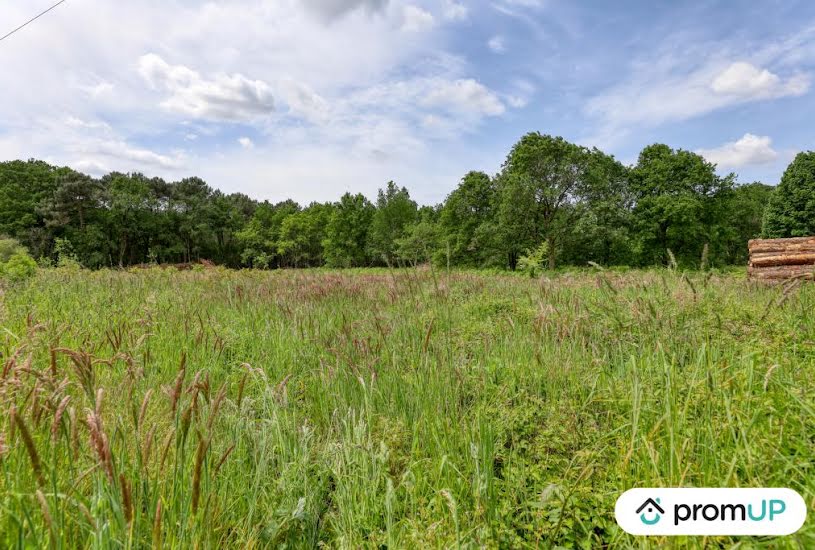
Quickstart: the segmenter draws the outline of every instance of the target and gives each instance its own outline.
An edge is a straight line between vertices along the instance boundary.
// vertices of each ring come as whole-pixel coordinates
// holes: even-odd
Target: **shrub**
[[[0,241],[0,276],[5,279],[13,281],[20,281],[29,278],[35,274],[37,267],[36,261],[30,256],[25,248],[19,242],[14,239],[8,238],[2,238]]]
[[[26,252],[25,248],[15,239],[11,238],[0,237],[0,263],[5,263],[14,255],[21,251]]]
[[[535,277],[539,270],[543,268],[544,262],[548,259],[549,253],[549,247],[547,242],[543,242],[538,247],[533,250],[527,249],[525,254],[520,257],[518,261],[518,269],[531,277]]]
[[[2,273],[5,278],[14,281],[20,281],[28,278],[32,276],[36,273],[37,265],[36,261],[25,251],[21,251],[11,256],[8,261],[2,264]]]
[[[55,239],[54,251],[57,257],[57,267],[73,269],[78,269],[82,267],[73,249],[72,245],[68,239],[60,238]]]

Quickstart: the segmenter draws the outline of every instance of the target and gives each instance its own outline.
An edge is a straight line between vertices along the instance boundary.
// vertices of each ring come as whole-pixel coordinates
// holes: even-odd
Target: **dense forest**
[[[626,166],[601,151],[572,144],[560,138],[530,132],[513,147],[499,173],[493,176],[480,172],[468,172],[440,206],[418,206],[407,189],[389,181],[373,202],[361,194],[346,193],[337,202],[300,205],[290,200],[258,202],[241,193],[223,194],[195,176],[173,183],[139,174],[111,173],[98,179],[37,160],[0,162],[0,233],[21,242],[35,258],[48,264],[67,254],[89,268],[154,263],[178,263],[205,260],[232,267],[268,268],[322,266],[340,267],[414,264],[431,260],[455,266],[514,268],[531,257],[550,266],[588,264],[645,266],[677,261],[680,265],[698,266],[704,254],[707,265],[744,264],[747,252],[746,241],[763,233],[774,237],[815,233],[815,153],[801,153],[789,167],[778,189],[761,183],[738,184],[734,174],[722,176],[698,154],[656,143],[643,149],[635,166]]]

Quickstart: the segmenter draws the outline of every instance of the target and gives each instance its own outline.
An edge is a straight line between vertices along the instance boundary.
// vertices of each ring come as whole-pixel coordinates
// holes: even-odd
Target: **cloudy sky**
[[[349,189],[371,195],[390,178],[407,187],[422,204],[440,202],[468,169],[497,172],[509,148],[525,132],[536,130],[602,149],[631,164],[642,147],[655,141],[700,152],[725,172],[736,171],[740,181],[776,182],[796,151],[814,149],[815,2],[711,1],[695,2],[524,0],[232,0],[205,2],[190,0],[69,0],[0,44],[0,160],[36,157],[98,175],[112,170],[141,172],[173,179],[196,174],[223,191],[242,191],[258,199],[333,200]],[[10,0],[0,3],[0,36],[52,4],[55,0]]]

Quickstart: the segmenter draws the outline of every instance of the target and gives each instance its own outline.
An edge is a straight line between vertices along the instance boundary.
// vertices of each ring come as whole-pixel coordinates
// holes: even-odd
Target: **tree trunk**
[[[125,254],[127,247],[127,236],[123,235],[120,240],[119,253],[119,267],[122,268],[123,266],[123,262]]]
[[[550,235],[547,239],[548,247],[548,266],[550,270],[554,270],[556,266],[555,244],[555,240],[554,236]]]

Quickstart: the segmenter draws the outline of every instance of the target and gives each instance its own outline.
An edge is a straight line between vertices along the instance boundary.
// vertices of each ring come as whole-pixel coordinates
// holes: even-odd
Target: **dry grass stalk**
[[[89,353],[81,350],[77,351],[66,348],[55,348],[54,351],[68,355],[74,367],[81,384],[87,395],[92,399],[94,395],[95,378],[95,374],[93,356]]]
[[[52,538],[55,536],[54,526],[48,503],[44,495],[40,489],[37,489],[35,493],[37,499],[41,508],[44,519],[49,530]]]
[[[165,438],[162,452],[160,462],[160,470],[163,470],[164,465],[172,442],[176,431],[172,428]]]
[[[142,428],[148,405],[154,389],[149,389],[145,394],[143,399],[138,418],[137,427],[136,425],[137,430],[141,430]]]
[[[248,373],[244,373],[239,383],[238,393],[237,398],[237,406],[239,410],[241,405],[241,404]]]
[[[96,524],[95,520],[87,508],[82,502],[78,502],[77,505],[80,511],[86,519],[93,529],[96,529]]]
[[[709,243],[706,242],[703,247],[701,259],[700,264],[700,271],[706,271],[709,261]]]
[[[190,426],[192,422],[192,417],[194,412],[195,406],[195,401],[192,401],[185,409],[182,414],[180,423],[181,427],[181,433],[182,441],[185,440]]]
[[[799,278],[795,278],[786,283],[783,289],[781,296],[776,300],[770,300],[767,305],[759,321],[760,324],[766,319],[773,307],[778,308],[784,304],[794,289],[798,288],[802,284],[802,280]]]
[[[74,407],[69,407],[68,412],[69,417],[71,424],[71,430],[70,439],[71,447],[74,458],[78,457],[79,447],[79,426],[80,424],[77,418],[76,413]]]
[[[35,444],[25,423],[21,417],[17,414],[16,409],[12,409],[11,413],[15,427],[19,432],[30,459],[31,465],[39,486],[41,487],[45,486],[45,480],[39,455],[37,452]]]
[[[120,473],[119,478],[122,496],[122,502],[125,519],[128,524],[132,523],[133,515],[133,511],[131,491],[131,487],[124,474]]]
[[[678,264],[674,254],[673,253],[670,249],[665,249],[667,250],[668,260],[668,268],[674,271],[678,268]]]
[[[101,414],[103,402],[104,394],[104,388],[99,388],[96,393],[95,409],[94,409],[96,416],[101,418]]]
[[[35,424],[39,425],[39,419],[41,418],[42,412],[40,403],[39,396],[41,392],[40,382],[37,378],[31,392],[31,397],[32,397],[30,410],[32,419],[33,419]]]
[[[426,354],[428,349],[435,321],[435,318],[432,318],[427,328],[424,340],[422,351],[423,354]]]
[[[152,448],[156,429],[154,425],[148,433],[145,439],[142,449],[142,462],[145,470],[151,456]]]
[[[108,439],[103,428],[101,417],[93,411],[88,411],[87,416],[87,422],[90,434],[91,447],[95,450],[99,464],[102,466],[109,480],[113,483],[114,477],[113,461]]]
[[[215,398],[212,403],[210,410],[210,414],[208,419],[207,428],[208,432],[211,434],[213,424],[216,417],[219,411],[223,401],[226,395],[227,389],[226,383],[224,383],[217,393]]]
[[[10,373],[15,370],[19,356],[24,350],[26,346],[21,346],[15,350],[13,354],[8,358],[4,365],[2,376],[3,379],[7,378]]]
[[[179,371],[170,394],[171,404],[171,409],[174,415],[177,410],[178,402],[182,392],[183,385],[186,369],[186,352],[183,352],[179,369]]]
[[[153,525],[152,538],[152,548],[155,550],[160,550],[162,545],[161,542],[161,533],[162,505],[159,497],[157,504]]]
[[[62,417],[65,411],[70,400],[70,396],[66,395],[61,401],[58,406],[55,413],[51,429],[52,439],[53,442],[56,443],[58,436]]]
[[[235,448],[235,444],[232,444],[222,455],[213,471],[213,478],[216,477],[220,469],[234,450]]]
[[[55,348],[51,347],[49,350],[49,363],[50,369],[52,376],[57,376],[57,357]]]
[[[203,463],[209,443],[209,438],[203,439],[199,433],[199,440],[194,467],[192,483],[192,511],[194,515],[197,511],[200,497],[200,492],[201,472]]]

